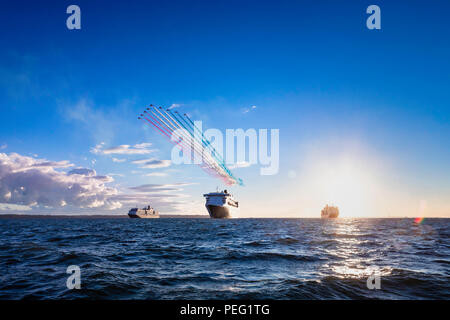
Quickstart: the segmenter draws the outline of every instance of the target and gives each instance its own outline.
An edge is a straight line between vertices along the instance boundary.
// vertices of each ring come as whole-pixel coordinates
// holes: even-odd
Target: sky
[[[19,1],[2,1],[0,13],[0,196],[0,213],[35,214],[125,214],[131,207],[145,205],[149,202],[163,214],[206,214],[203,194],[226,187],[195,165],[176,165],[171,160],[172,146],[156,131],[140,122],[137,117],[149,104],[173,108],[190,114],[193,120],[202,121],[204,129],[279,129],[279,171],[273,175],[260,175],[260,164],[232,168],[233,173],[244,181],[244,185],[229,188],[241,205],[241,217],[317,217],[325,204],[338,205],[342,217],[450,217],[450,30],[448,1],[96,1]],[[81,30],[68,30],[66,8],[74,3],[81,8]],[[374,3],[381,8],[381,30],[368,30],[366,8]]]

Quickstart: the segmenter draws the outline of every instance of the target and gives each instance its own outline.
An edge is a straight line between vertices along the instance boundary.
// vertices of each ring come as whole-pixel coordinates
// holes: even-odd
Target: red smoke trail
[[[170,136],[158,126],[157,125],[142,114],[141,115],[143,118],[139,117],[138,119],[142,120],[144,123],[152,127],[152,126],[157,129],[168,138],[169,141],[175,145],[177,145],[183,152],[187,152],[186,150],[190,149],[189,147],[185,145],[185,143],[183,139],[179,142],[178,143],[172,140]],[[202,169],[210,175],[213,176],[217,176],[217,174],[212,168],[208,168],[202,167]],[[148,121],[146,122],[142,119],[144,118]],[[191,154],[191,159],[192,157],[192,152]],[[153,117],[151,118],[155,120]]]
[[[189,122],[187,122],[184,118],[180,116],[181,119],[192,128],[192,129],[195,133],[195,128],[202,136],[202,142],[207,141],[208,143],[204,142],[205,146],[204,149],[208,148],[211,152],[211,156],[212,158],[212,153],[214,153],[214,159],[223,170],[228,177],[237,183],[238,183],[238,179],[235,178],[227,167],[223,158],[221,154],[216,151],[215,149],[200,130],[196,127],[195,123],[189,118],[187,114],[183,114]]]
[[[147,108],[141,116],[150,124],[168,138],[170,142],[176,145],[184,152],[190,152],[191,160],[194,159],[194,153],[198,154],[203,160],[199,165],[203,170],[209,174],[220,178],[228,185],[232,185],[238,182],[236,178],[227,170],[226,166],[217,159],[214,158],[206,149],[207,146],[210,150],[212,147],[207,139],[203,140],[203,133],[201,142],[195,134],[196,127],[192,124],[185,127],[176,116],[160,107],[158,108],[150,105],[151,108]],[[178,142],[172,140],[172,136],[175,131],[177,131],[179,138]],[[222,159],[215,149],[212,150]],[[187,124],[188,124],[182,117],[180,118]],[[153,120],[148,119],[145,114]],[[145,121],[140,118],[144,123],[147,123]]]
[[[159,128],[159,127],[146,117],[145,118],[144,114],[139,115],[144,118],[157,129],[162,133],[168,137],[169,138],[170,138],[166,133]],[[142,119],[143,121],[143,119],[139,117],[138,119]],[[144,122],[145,124],[145,121]]]
[[[176,126],[183,131],[187,131],[189,137],[193,142],[194,146],[194,150],[196,146],[196,151],[199,156],[206,162],[210,165],[212,163],[214,168],[226,174],[226,172],[222,171],[221,164],[217,162],[217,160],[212,157],[208,152],[205,152],[205,149],[202,142],[191,132],[184,126],[181,123],[175,116],[173,118],[170,111],[166,109],[166,114],[173,122],[170,123],[177,125]]]
[[[160,127],[164,128],[171,136],[172,132],[171,130],[166,128],[166,127],[158,118],[156,119],[148,112],[147,111],[147,110],[151,111],[151,109],[150,108],[146,108],[148,109],[143,112],[147,114],[154,120],[154,121],[158,123]]]
[[[190,135],[188,131],[182,128],[178,122],[174,121],[176,123],[175,124],[171,121],[163,114],[164,110],[159,110],[155,107],[155,111],[159,113],[159,115],[151,110],[153,114],[157,117],[173,132],[178,129],[182,129],[179,131],[184,138],[193,143],[193,145],[191,145],[191,150],[192,150],[197,153],[200,157],[202,157],[205,162],[215,170],[217,171],[216,164],[211,160],[213,159],[204,159],[203,154],[203,150],[194,137]],[[165,120],[161,119],[160,116],[162,116]],[[166,115],[170,117],[167,113]],[[168,124],[166,123],[170,123],[170,125]],[[163,108],[158,108],[161,109]]]

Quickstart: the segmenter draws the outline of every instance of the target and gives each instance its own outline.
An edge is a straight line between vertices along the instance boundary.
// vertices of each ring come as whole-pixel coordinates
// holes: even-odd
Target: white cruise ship
[[[238,201],[235,201],[232,195],[226,190],[220,192],[214,192],[202,195],[206,198],[206,203],[205,205],[211,218],[234,218],[238,217],[239,213],[239,205]]]
[[[133,208],[129,210],[128,215],[131,218],[160,218],[159,213],[159,212],[154,209],[150,206],[148,206],[142,209],[137,208]]]

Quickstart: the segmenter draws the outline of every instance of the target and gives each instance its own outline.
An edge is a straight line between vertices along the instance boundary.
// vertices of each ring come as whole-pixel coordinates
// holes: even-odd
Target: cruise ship
[[[146,207],[141,209],[137,208],[133,208],[129,210],[128,215],[131,218],[160,218],[159,213],[159,212],[154,209],[150,206],[150,205]]]
[[[321,213],[321,218],[327,219],[332,218],[337,218],[339,214],[339,210],[338,207],[326,205],[322,210]]]
[[[227,190],[220,192],[214,192],[202,195],[206,198],[206,202],[205,206],[211,218],[234,218],[238,217],[239,211],[239,204]]]

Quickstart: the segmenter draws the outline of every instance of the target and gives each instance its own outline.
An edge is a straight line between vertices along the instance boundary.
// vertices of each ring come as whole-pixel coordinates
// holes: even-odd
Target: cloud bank
[[[67,161],[54,162],[20,155],[16,153],[6,154],[0,152],[0,203],[32,207],[36,206],[49,207],[63,207],[69,205],[81,208],[91,208],[114,209],[121,207],[121,203],[112,198],[119,193],[116,189],[105,185],[113,181],[112,177],[97,175],[95,169],[77,168],[67,172],[56,170],[73,166]]]
[[[184,187],[193,183],[153,184],[147,184],[121,190],[107,185],[114,181],[111,175],[100,175],[93,169],[78,167],[67,161],[51,161],[20,155],[16,153],[6,154],[0,152],[0,211],[33,211],[49,213],[56,212],[60,213],[67,212],[88,213],[115,210],[127,206],[120,214],[126,214],[128,208],[150,204],[159,210],[174,213],[178,212],[183,208],[185,212],[187,195],[182,193]],[[150,160],[145,159],[144,164]]]

